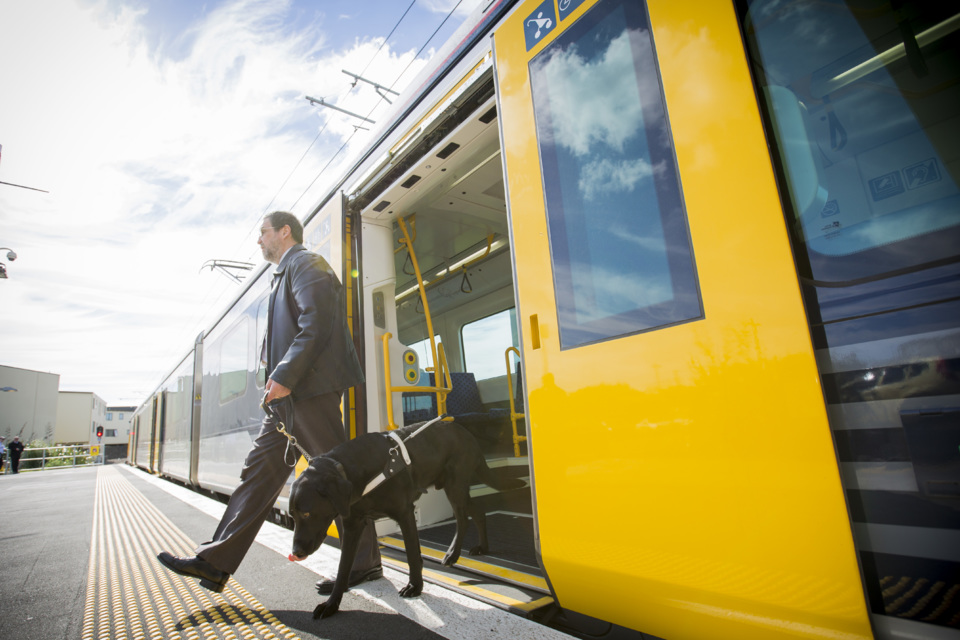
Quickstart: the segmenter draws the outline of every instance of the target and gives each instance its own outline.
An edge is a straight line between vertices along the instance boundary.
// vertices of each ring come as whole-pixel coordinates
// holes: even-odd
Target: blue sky
[[[456,4],[456,0],[417,0],[388,42],[382,43],[410,4],[407,0],[346,1],[234,0],[201,3],[184,0],[35,0],[0,4],[0,181],[44,189],[47,193],[0,185],[0,246],[13,248],[19,257],[11,264],[0,254],[10,279],[0,281],[0,364],[60,374],[60,390],[93,391],[111,404],[140,404],[238,290],[226,277],[200,267],[213,258],[260,262],[255,231],[264,212],[282,207],[302,216],[311,209],[369,133],[355,130],[349,117],[311,106],[303,96],[322,97],[351,111],[382,119],[389,108],[369,87],[352,88],[343,68],[402,90],[480,0],[465,0],[418,59],[414,57]],[[320,171],[348,137],[349,145],[325,173]]]

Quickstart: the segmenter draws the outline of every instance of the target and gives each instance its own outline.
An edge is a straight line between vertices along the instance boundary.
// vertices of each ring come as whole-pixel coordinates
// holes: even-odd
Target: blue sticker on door
[[[584,0],[559,0],[558,8],[561,21],[565,20],[574,10],[582,4]]]
[[[556,27],[556,17],[553,2],[553,0],[546,0],[530,14],[524,22],[526,49],[528,51],[537,44],[550,32]]]

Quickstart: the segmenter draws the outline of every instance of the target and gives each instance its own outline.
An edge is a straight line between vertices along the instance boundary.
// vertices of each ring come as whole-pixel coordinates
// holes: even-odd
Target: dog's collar
[[[336,469],[342,477],[345,480],[349,481],[348,477],[342,464],[335,460],[331,460],[334,464]]]

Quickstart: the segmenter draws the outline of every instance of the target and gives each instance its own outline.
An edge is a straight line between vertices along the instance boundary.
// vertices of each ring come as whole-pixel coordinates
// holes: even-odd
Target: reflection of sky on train
[[[576,44],[536,62],[543,81],[538,104],[549,104],[549,114],[568,240],[569,271],[573,292],[572,299],[560,301],[562,312],[581,325],[605,318],[616,323],[615,315],[668,301],[673,297],[654,174],[663,168],[652,165],[643,109],[659,103],[659,90],[640,88],[630,34],[621,27],[618,33],[610,34],[605,20],[598,25],[590,37],[581,37]],[[638,214],[639,203],[645,203],[646,211]],[[649,64],[649,60],[641,58],[640,64]]]
[[[185,0],[36,0],[0,4],[0,146],[0,181],[48,190],[49,194],[0,184],[0,246],[13,247],[19,255],[0,284],[3,329],[0,333],[0,364],[61,373],[61,389],[93,391],[112,403],[135,403],[146,396],[238,289],[225,276],[199,268],[210,258],[261,261],[254,234],[263,212],[283,207],[303,216],[317,201],[350,153],[362,145],[368,132],[360,131],[324,174],[317,176],[354,129],[350,117],[308,105],[303,95],[318,97],[376,120],[388,109],[368,85],[352,89],[344,68],[386,85],[405,86],[479,0],[466,0],[416,61],[414,57],[457,0],[418,0],[379,54],[378,48],[410,3],[288,0],[223,0],[201,3]]]

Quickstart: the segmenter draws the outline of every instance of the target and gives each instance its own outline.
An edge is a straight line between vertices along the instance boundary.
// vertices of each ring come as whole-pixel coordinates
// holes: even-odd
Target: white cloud
[[[150,46],[147,12],[98,3],[81,5],[69,0],[4,3],[0,11],[0,143],[3,147],[0,180],[49,190],[49,194],[0,185],[0,246],[14,247],[20,259],[6,264],[11,279],[0,281],[3,328],[0,332],[0,364],[61,373],[61,389],[93,391],[113,403],[136,403],[145,398],[237,289],[224,276],[199,269],[210,258],[261,261],[254,232],[266,207],[294,209],[301,216],[310,210],[346,159],[344,153],[321,179],[313,181],[353,127],[347,118],[311,107],[302,96],[320,94],[350,110],[366,114],[379,102],[372,89],[349,90],[350,79],[339,70],[366,67],[381,41],[360,34],[349,50],[330,50],[321,21],[290,25],[286,0],[241,0],[213,5],[176,42],[176,57],[165,57],[165,47]],[[403,85],[421,68],[422,60],[409,66],[414,52],[395,52],[384,46],[371,73]],[[292,170],[327,119],[330,126],[291,176]],[[380,118],[388,106],[380,103],[371,117]],[[363,133],[352,140],[350,150],[363,143]]]
[[[655,169],[645,158],[627,159],[615,159],[596,157],[582,165],[578,186],[581,193],[586,200],[592,200],[598,197],[612,194],[629,193],[635,190],[642,180],[652,177]]]
[[[554,142],[571,150],[575,155],[582,156],[589,154],[593,145],[602,144],[622,151],[624,143],[638,133],[643,124],[643,114],[636,83],[625,80],[636,76],[628,32],[625,32],[610,43],[607,49],[592,62],[583,58],[576,46],[572,46],[540,62],[545,95],[535,96],[537,104],[548,104],[555,137]]]

